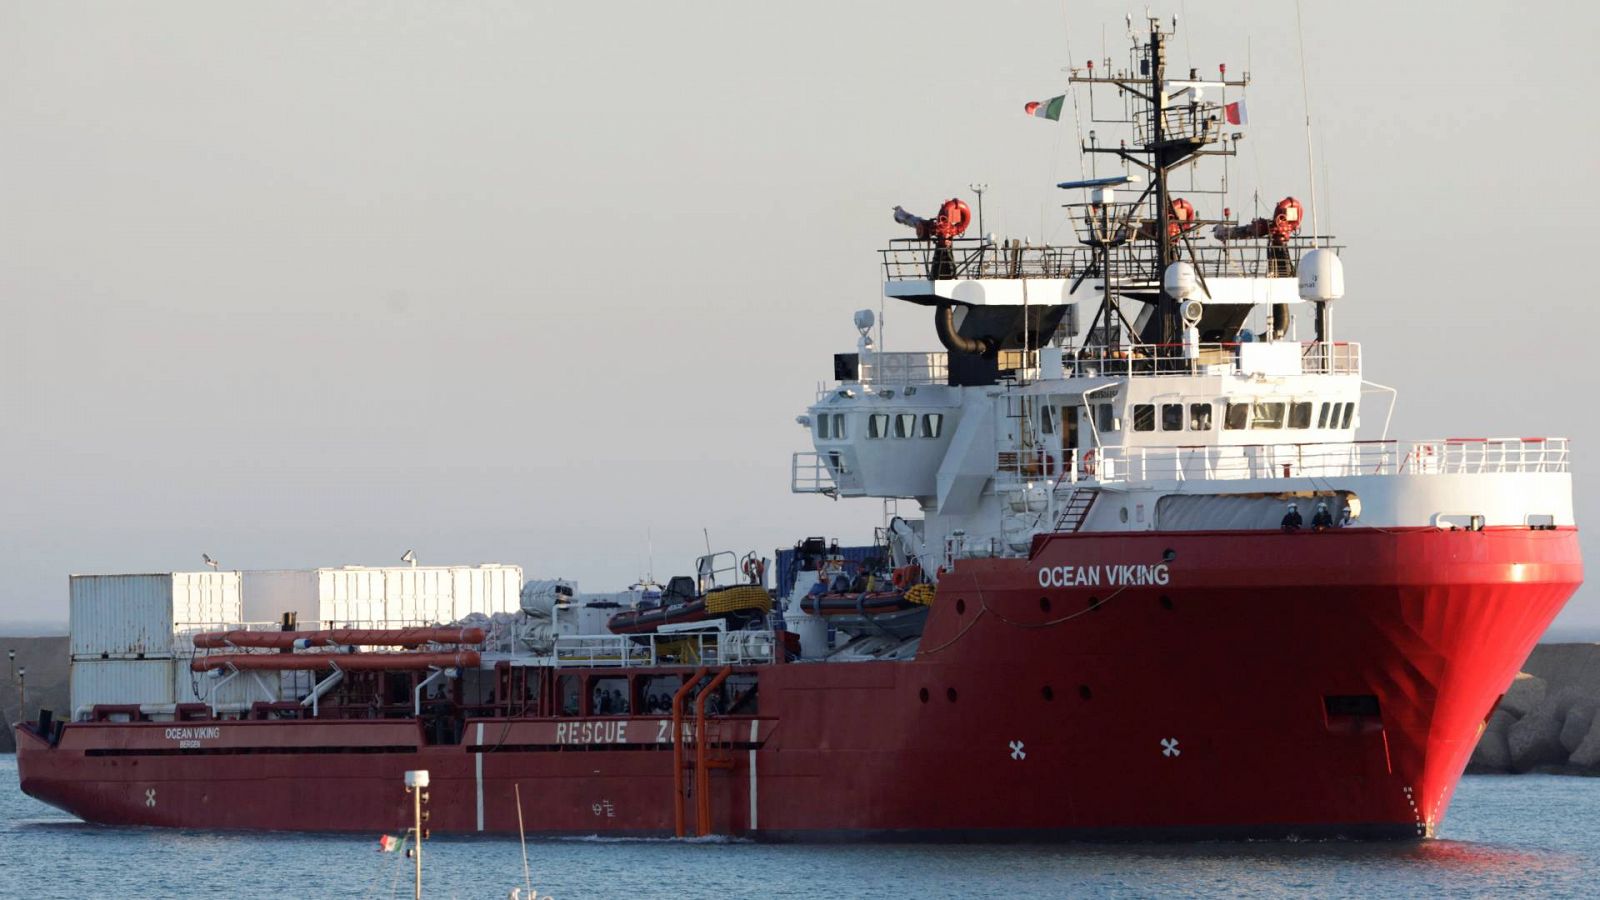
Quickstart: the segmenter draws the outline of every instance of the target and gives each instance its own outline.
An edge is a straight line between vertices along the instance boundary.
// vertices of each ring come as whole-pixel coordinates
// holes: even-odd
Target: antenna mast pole
[[[1160,322],[1159,339],[1163,347],[1157,351],[1157,356],[1164,355],[1167,346],[1175,342],[1177,313],[1175,301],[1165,290],[1163,276],[1167,266],[1173,261],[1173,244],[1167,222],[1170,199],[1167,180],[1168,160],[1164,151],[1163,116],[1166,103],[1164,79],[1165,50],[1158,19],[1152,17],[1150,21],[1150,41],[1148,54],[1150,71],[1150,100],[1152,120],[1151,139],[1151,164],[1155,190],[1156,211],[1153,219],[1158,245],[1158,263],[1154,276],[1159,293],[1156,312]]]

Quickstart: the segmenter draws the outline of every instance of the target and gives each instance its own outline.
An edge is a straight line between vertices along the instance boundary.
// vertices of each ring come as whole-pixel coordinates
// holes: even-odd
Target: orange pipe
[[[311,646],[391,646],[414,647],[429,643],[464,644],[480,644],[487,638],[484,629],[473,627],[413,627],[393,629],[341,629],[310,631],[245,631],[205,632],[194,636],[193,643],[196,648],[213,649],[236,647],[279,649],[292,649],[296,642],[304,640]]]
[[[478,651],[469,650],[447,653],[357,653],[323,654],[221,654],[193,658],[190,666],[193,671],[202,672],[232,666],[241,670],[290,671],[327,669],[335,667],[348,671],[418,670],[453,667],[474,668],[480,665],[481,657]]]
[[[696,698],[696,722],[697,742],[696,747],[697,835],[703,837],[711,834],[709,767],[707,752],[705,706],[707,699],[732,673],[731,666],[725,666]]]
[[[683,773],[684,767],[682,745],[682,705],[687,693],[693,689],[709,670],[702,665],[695,672],[692,678],[683,684],[674,695],[672,703],[672,717],[673,743],[675,835],[680,838],[685,836],[685,815],[683,793]]]

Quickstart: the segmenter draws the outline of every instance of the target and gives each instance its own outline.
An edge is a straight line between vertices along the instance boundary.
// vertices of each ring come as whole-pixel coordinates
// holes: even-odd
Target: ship
[[[932,315],[940,346],[920,353],[879,349],[870,310],[800,422],[810,444],[790,462],[795,502],[883,502],[886,519],[867,544],[804,535],[774,556],[709,554],[662,592],[587,596],[564,582],[528,582],[516,606],[415,622],[233,623],[187,635],[186,665],[212,692],[189,702],[131,703],[88,696],[69,713],[16,725],[21,789],[89,822],[123,826],[384,832],[408,822],[409,799],[394,787],[408,770],[431,772],[431,832],[515,833],[521,794],[534,835],[723,836],[769,841],[1030,841],[1285,838],[1428,839],[1436,834],[1475,742],[1528,652],[1583,580],[1567,440],[1555,437],[1390,439],[1393,393],[1366,380],[1360,344],[1334,339],[1332,311],[1345,294],[1341,245],[1318,230],[1316,203],[1289,196],[1241,216],[1189,174],[1226,165],[1241,143],[1248,74],[1173,72],[1166,53],[1176,25],[1152,18],[1130,26],[1127,55],[1069,68],[1070,90],[1113,137],[1079,136],[1094,170],[1060,186],[1074,239],[1051,245],[969,234],[973,211],[956,197],[927,217],[897,208],[898,233],[881,251],[885,297],[912,315]],[[228,694],[225,683],[253,682],[262,694]],[[1028,112],[1063,116],[1061,97]]]

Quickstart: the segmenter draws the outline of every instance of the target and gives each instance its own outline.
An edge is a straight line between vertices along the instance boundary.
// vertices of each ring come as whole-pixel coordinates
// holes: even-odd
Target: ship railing
[[[1144,447],[1105,447],[1095,450],[1095,461],[1053,478],[1096,481],[1100,483],[1346,477],[1366,475],[1397,475],[1547,473],[1570,473],[1568,439],[1552,438],[1458,438],[1418,441],[1365,441],[1330,443],[1293,443],[1232,446]]]
[[[1212,143],[1219,139],[1222,130],[1223,112],[1220,104],[1200,102],[1191,104],[1185,103],[1165,107],[1160,112],[1161,136],[1163,141],[1192,141],[1202,143]],[[1155,142],[1154,121],[1150,116],[1140,115],[1133,118],[1133,135],[1135,144],[1142,146]]]
[[[941,248],[930,240],[894,239],[881,252],[885,282],[961,279],[1075,279],[1086,274],[1097,286],[1108,270],[1114,281],[1130,286],[1157,281],[1160,276],[1146,242],[1134,242],[1134,252],[1115,252],[1108,263],[1097,259],[1094,249],[1086,245],[1035,245],[970,238],[952,241],[949,248]],[[1181,259],[1191,263],[1202,278],[1295,278],[1300,256],[1314,248],[1342,250],[1331,236],[1296,235],[1277,247],[1265,239],[1247,238],[1219,241],[1211,235],[1216,224],[1235,225],[1234,221],[1202,220],[1188,230],[1182,243]],[[1136,217],[1117,222],[1119,230],[1129,235],[1151,232],[1149,220]],[[1086,210],[1073,220],[1078,227],[1091,231],[1104,224],[1081,217],[1093,215],[1087,204],[1069,204],[1070,208]]]
[[[555,667],[645,667],[691,665],[750,665],[770,663],[774,658],[775,640],[771,631],[723,631],[719,629],[630,635],[562,635],[555,639],[552,653]]]
[[[1063,354],[1063,374],[1069,377],[1136,377],[1232,374],[1245,371],[1240,358],[1250,344],[1232,342],[1200,343],[1187,352],[1182,344],[1134,344],[1117,348],[1093,347]],[[1361,375],[1361,348],[1358,342],[1299,342],[1299,374]],[[1259,346],[1280,346],[1290,342],[1276,342]],[[1272,374],[1295,374],[1289,371]]]
[[[793,454],[791,465],[791,492],[796,493],[815,493],[838,497],[841,491],[863,490],[864,486],[859,474],[851,469],[840,451],[832,450],[824,453],[816,451],[798,451]]]

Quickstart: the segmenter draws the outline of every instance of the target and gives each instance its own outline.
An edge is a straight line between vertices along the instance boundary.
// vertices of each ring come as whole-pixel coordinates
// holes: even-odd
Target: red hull
[[[733,764],[711,775],[712,831],[767,839],[869,837],[952,839],[1334,835],[1416,838],[1439,823],[1486,717],[1538,638],[1583,579],[1576,530],[1390,531],[1351,529],[1323,533],[1075,534],[1046,538],[1033,560],[966,560],[943,578],[915,661],[771,665],[759,669],[759,716],[720,719]],[[405,769],[429,768],[435,831],[516,831],[512,784],[519,784],[530,829],[537,833],[672,835],[675,827],[670,729],[658,715],[634,718],[470,720],[461,746],[425,747],[418,722],[394,720],[70,724],[55,748],[19,728],[19,768],[25,792],[92,822],[225,829],[383,831],[404,827],[410,812],[400,778]]]

